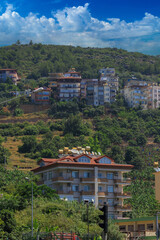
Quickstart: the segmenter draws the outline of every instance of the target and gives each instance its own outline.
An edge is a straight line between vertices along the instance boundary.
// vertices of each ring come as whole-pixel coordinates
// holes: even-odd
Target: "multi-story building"
[[[87,103],[88,105],[92,105],[96,106],[103,105],[108,102],[108,103],[112,103],[111,96],[112,93],[112,100],[113,98],[113,91],[111,94],[111,88],[108,84],[108,83],[98,81],[98,79],[93,79],[86,81],[86,95]],[[115,94],[114,96],[114,101],[115,99]]]
[[[79,72],[76,72],[74,68],[72,68],[72,69],[65,73],[50,73],[49,75],[49,79],[50,81],[49,86],[56,88],[56,97],[61,101],[68,101],[76,97],[76,98],[80,98],[81,88],[81,76]]]
[[[111,77],[115,76],[115,68],[110,68],[106,67],[108,68],[103,68],[98,71],[102,74],[100,75],[102,75],[106,77]]]
[[[121,232],[126,234],[126,238],[124,239],[156,239],[156,216],[151,216],[153,217],[146,217],[130,219],[121,219],[115,220],[115,224],[119,226],[119,229]],[[160,229],[160,220],[158,220],[158,225]]]
[[[137,107],[141,106],[143,109],[147,109],[151,108],[152,109],[160,107],[160,86],[156,83],[149,82],[138,80],[135,78],[131,78],[133,79],[129,79],[123,91],[125,100],[127,103],[129,107]]]
[[[116,100],[116,95],[119,88],[119,79],[116,75],[115,77],[115,69],[113,68],[103,68],[102,70],[101,68],[99,72],[101,73],[100,80],[101,83],[105,83],[108,87],[110,89],[109,96],[109,101],[106,101],[112,103]]]
[[[7,78],[13,79],[12,80],[15,85],[17,85],[17,82],[20,80],[18,76],[17,71],[16,69],[0,69],[0,82],[6,82]]]
[[[31,95],[31,99],[33,103],[38,104],[48,104],[50,103],[51,89],[46,87],[41,87],[39,88],[38,88],[32,91]]]
[[[114,160],[105,155],[101,156],[94,153],[91,154],[83,149],[79,151],[74,149],[69,151],[68,148],[65,148],[65,154],[62,154],[64,150],[60,150],[61,154],[58,159],[54,159],[42,158],[39,162],[39,167],[32,170],[35,174],[40,176],[39,185],[45,184],[55,190],[59,194],[60,198],[70,200],[76,200],[80,202],[86,200],[93,201],[96,207],[103,204],[108,201],[109,207],[109,213],[110,217],[115,218],[123,218],[123,212],[127,212],[131,210],[131,206],[125,205],[124,200],[131,197],[130,193],[124,191],[123,187],[130,184],[130,179],[127,179],[125,175],[130,172],[133,167],[132,165],[124,164],[118,164],[114,162]]]

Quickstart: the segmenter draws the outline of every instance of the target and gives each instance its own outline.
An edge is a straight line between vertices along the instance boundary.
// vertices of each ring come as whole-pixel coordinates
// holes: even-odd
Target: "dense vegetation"
[[[7,167],[7,163],[11,158],[11,152],[4,146],[7,138],[12,137],[14,141],[22,140],[18,148],[19,154],[31,158],[36,162],[42,157],[58,157],[58,150],[64,147],[84,146],[91,145],[91,151],[106,154],[112,158],[118,163],[126,163],[135,165],[133,171],[128,175],[132,180],[131,186],[126,187],[125,191],[130,191],[133,197],[125,202],[130,203],[132,207],[132,212],[128,215],[132,217],[151,216],[160,208],[155,199],[154,186],[154,172],[153,165],[154,161],[159,161],[160,141],[160,109],[144,111],[140,109],[131,109],[127,108],[120,93],[115,104],[96,107],[87,106],[84,100],[78,103],[75,98],[72,102],[53,102],[46,116],[51,119],[47,121],[38,121],[33,124],[28,122],[6,123],[0,124],[0,163],[4,166],[0,170],[1,175],[0,180],[0,191],[1,195],[0,202],[0,238],[7,237],[10,239],[21,239],[21,232],[29,232],[31,228],[30,212],[31,188],[31,183],[26,182],[25,177],[27,176],[31,179],[36,182],[32,175],[25,174],[19,171],[7,171],[4,167]],[[148,56],[138,53],[128,53],[127,51],[115,49],[97,49],[66,46],[55,46],[29,43],[29,45],[15,45],[0,48],[0,68],[17,68],[19,73],[22,77],[22,81],[18,86],[14,86],[8,78],[7,83],[0,83],[0,99],[10,98],[12,95],[12,91],[46,85],[48,81],[47,77],[49,72],[61,72],[66,71],[72,66],[82,73],[82,78],[95,78],[99,75],[98,70],[103,67],[115,67],[120,79],[121,87],[127,78],[133,75],[146,80],[156,81],[160,81],[160,61],[159,57]],[[45,187],[38,187],[34,182],[34,197],[35,221],[34,219],[35,232],[52,230],[65,231],[74,231],[81,236],[87,232],[86,213],[86,206],[73,202],[66,202],[59,199],[55,192]],[[30,101],[24,97],[23,98],[12,101],[1,107],[0,114],[11,116],[22,116],[23,112],[20,107],[20,103],[26,103]],[[98,221],[98,212],[90,205],[90,229],[91,233],[101,233],[97,225]],[[123,237],[115,230],[116,235],[112,235],[114,231],[110,231],[110,240],[115,239],[119,240]]]
[[[47,77],[49,72],[62,72],[67,71],[71,67],[75,67],[77,71],[81,72],[83,78],[94,78],[98,77],[98,72],[100,68],[105,67],[115,67],[116,71],[120,77],[121,83],[133,74],[140,78],[159,81],[160,69],[160,61],[159,57],[148,56],[140,53],[132,53],[121,49],[111,48],[85,48],[69,46],[63,46],[47,45],[37,44],[19,45],[13,44],[12,46],[2,47],[0,49],[0,68],[16,68],[23,79],[24,77],[29,79],[33,79],[37,80],[41,77]],[[26,85],[28,83],[26,80]]]
[[[19,170],[9,171],[1,167],[0,170],[1,175],[0,182],[0,239],[21,240],[22,238],[22,234],[30,233],[31,229],[31,180],[33,183],[34,203],[33,207],[34,215],[34,220],[33,224],[35,237],[40,232],[45,232],[47,233],[56,231],[57,232],[75,232],[81,237],[87,234],[87,228],[86,205],[83,203],[79,204],[78,202],[69,202],[59,199],[58,195],[51,189],[46,186],[37,186],[35,182],[36,180],[31,173],[25,174]],[[94,234],[96,235],[101,234],[101,229],[98,225],[99,221],[99,217],[100,211],[95,209],[93,205],[89,205],[89,222],[90,234]],[[123,240],[123,235],[119,233],[116,227],[115,228],[111,222],[109,225],[109,240]],[[31,239],[31,237],[27,237],[26,240],[31,240]],[[38,238],[32,238],[33,240]]]

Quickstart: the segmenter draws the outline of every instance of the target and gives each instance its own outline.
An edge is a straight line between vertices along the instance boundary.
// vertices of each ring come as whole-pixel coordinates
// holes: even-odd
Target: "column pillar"
[[[95,206],[97,209],[98,205],[98,167],[95,167],[94,170],[94,174],[95,188]]]

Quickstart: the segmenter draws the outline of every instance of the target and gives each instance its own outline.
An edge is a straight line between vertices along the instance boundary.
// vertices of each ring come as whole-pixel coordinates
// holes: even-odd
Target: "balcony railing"
[[[115,196],[118,197],[127,197],[125,198],[130,197],[131,197],[131,193],[127,192],[124,193],[120,192],[114,192]]]
[[[93,190],[87,191],[82,190],[80,193],[82,195],[95,195],[95,192]]]
[[[94,178],[92,177],[90,178],[80,178],[80,181],[83,182],[94,182]]]
[[[118,184],[118,183],[121,184],[130,184],[131,183],[131,179],[129,178],[124,179],[126,178],[116,178],[115,177],[114,182]]]
[[[69,194],[67,195],[71,194],[71,195],[75,192],[71,191],[67,191],[57,190],[56,193],[59,194]]]
[[[125,205],[123,206],[119,205],[115,205],[115,209],[119,211],[127,210],[131,210],[131,205]]]
[[[64,178],[66,177],[53,177],[52,180],[53,182],[62,181],[66,182],[69,181],[69,182],[74,180],[73,179],[72,177]]]
[[[44,180],[39,180],[37,183],[37,185],[43,185],[44,184]]]
[[[98,178],[98,182],[101,183],[109,182],[108,181],[108,179],[104,178]]]
[[[107,193],[108,192],[98,192],[98,196],[101,197],[106,197]]]

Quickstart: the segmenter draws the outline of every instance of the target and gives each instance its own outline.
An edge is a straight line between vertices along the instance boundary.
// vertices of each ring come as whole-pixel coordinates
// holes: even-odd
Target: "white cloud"
[[[145,15],[141,20],[127,23],[126,21],[115,18],[109,18],[105,21],[101,21],[95,18],[93,18],[89,10],[89,4],[87,3],[83,6],[65,8],[52,13],[52,17],[48,18],[44,16],[40,17],[30,12],[27,17],[23,17],[14,9],[12,5],[8,4],[6,8],[5,12],[1,12],[0,19],[0,45],[5,45],[15,43],[19,38],[22,43],[28,43],[31,39],[35,42],[40,42],[44,43],[70,45],[89,47],[112,47],[123,48],[132,51],[138,51],[151,54],[160,54],[160,18],[149,13],[145,13]]]

